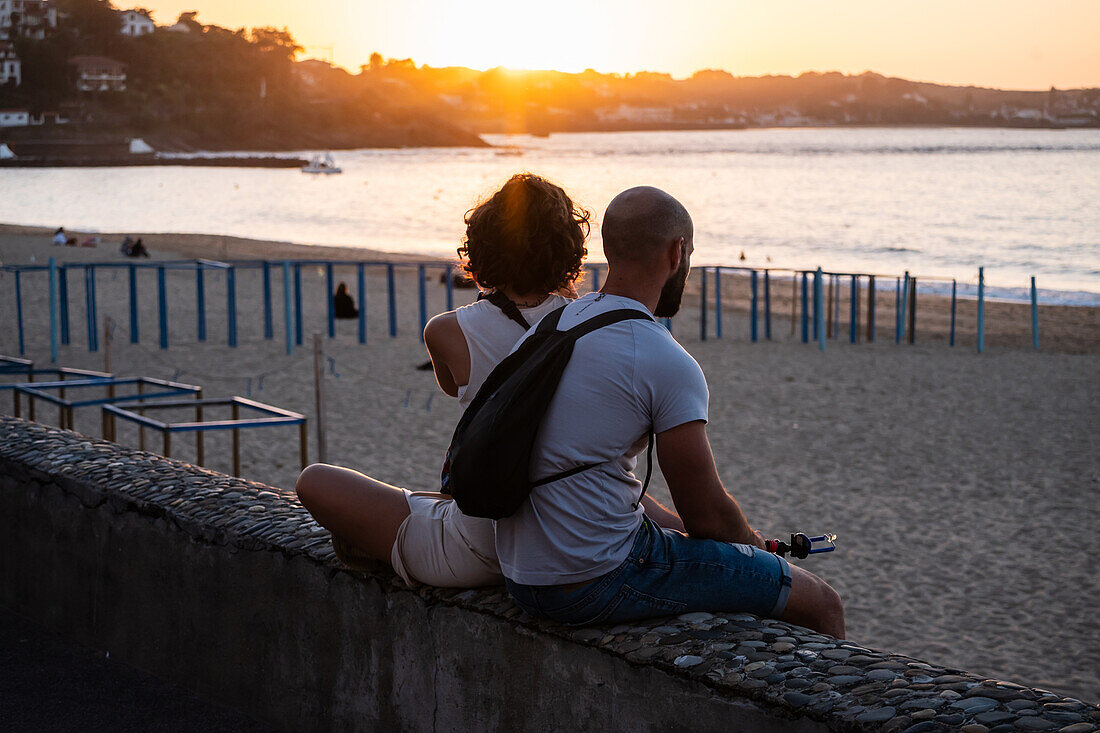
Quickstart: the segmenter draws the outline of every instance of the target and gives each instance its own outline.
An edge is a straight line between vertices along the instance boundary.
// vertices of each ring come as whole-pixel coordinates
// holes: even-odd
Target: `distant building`
[[[7,41],[0,41],[0,86],[7,84],[20,85],[22,81],[21,76],[21,62],[15,51],[13,44]]]
[[[32,126],[40,126],[49,124],[56,125],[66,124],[70,121],[59,112],[55,111],[45,111],[37,114],[32,113],[29,117],[29,124]]]
[[[601,108],[594,111],[599,122],[659,123],[672,122],[674,113],[672,107],[645,107],[621,104],[616,108]]]
[[[0,128],[21,127],[27,127],[30,123],[30,115],[27,109],[0,109]]]
[[[57,9],[50,0],[0,0],[0,39],[9,39],[17,37],[23,37],[41,40],[57,27]]]
[[[72,71],[75,88],[82,92],[125,91],[126,87],[126,65],[121,62],[104,57],[94,56],[75,56],[70,58],[68,62]]]
[[[125,10],[120,15],[121,24],[119,34],[132,37],[137,37],[153,33],[156,27],[154,22],[145,11],[134,10]]]

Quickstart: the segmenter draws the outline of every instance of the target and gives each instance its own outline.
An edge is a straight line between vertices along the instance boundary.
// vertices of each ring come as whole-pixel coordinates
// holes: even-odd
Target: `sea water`
[[[493,147],[337,151],[343,175],[311,176],[292,169],[199,168],[189,167],[0,169],[0,221],[112,232],[193,232],[449,256],[462,240],[464,212],[517,171],[537,172],[564,186],[576,201],[593,212],[592,260],[602,260],[598,223],[606,204],[622,189],[643,184],[659,186],[684,201],[695,221],[695,264],[812,268],[895,277],[908,270],[933,289],[950,290],[950,280],[958,279],[961,293],[972,292],[982,265],[993,296],[1027,297],[1030,276],[1036,277],[1043,302],[1100,305],[1100,130],[1029,130],[950,128],[803,128],[713,131],[555,134],[548,137],[486,135]]]

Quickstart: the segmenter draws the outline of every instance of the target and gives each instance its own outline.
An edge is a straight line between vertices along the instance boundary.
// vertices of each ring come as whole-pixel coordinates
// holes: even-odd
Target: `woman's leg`
[[[299,499],[319,523],[334,535],[362,550],[377,559],[389,563],[393,546],[401,524],[410,513],[408,503],[402,490],[350,469],[324,464],[314,464],[307,467],[298,478],[296,489]]]

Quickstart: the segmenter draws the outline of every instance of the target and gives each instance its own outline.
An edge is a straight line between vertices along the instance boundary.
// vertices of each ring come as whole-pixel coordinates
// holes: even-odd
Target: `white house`
[[[57,27],[57,10],[51,0],[0,0],[0,39],[7,39],[18,36],[26,37],[40,40]]]
[[[15,127],[25,127],[29,125],[30,117],[29,111],[24,109],[0,109],[0,128]]]
[[[155,29],[155,23],[146,13],[136,10],[127,10],[120,13],[121,24],[119,33],[123,35],[133,37],[137,37],[153,33]]]
[[[126,91],[126,65],[120,62],[108,58],[96,56],[75,56],[70,58],[68,62],[74,71],[74,82],[77,89],[82,92],[117,91]]]
[[[7,84],[13,84],[18,87],[21,83],[21,62],[16,52],[12,43],[5,41],[0,41],[0,86]]]

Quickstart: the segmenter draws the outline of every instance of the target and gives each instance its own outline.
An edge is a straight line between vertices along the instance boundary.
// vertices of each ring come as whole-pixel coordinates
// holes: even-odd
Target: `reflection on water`
[[[0,221],[114,231],[201,232],[320,244],[351,245],[443,255],[452,255],[463,233],[462,214],[516,170],[531,170],[558,182],[599,217],[609,200],[625,187],[647,183],[665,188],[686,203],[696,222],[696,264],[737,264],[743,250],[749,265],[812,267],[895,274],[908,269],[927,278],[944,277],[974,282],[978,265],[984,265],[991,284],[1023,288],[1032,274],[1044,289],[1100,291],[1100,130],[1030,130],[922,128],[871,128],[566,134],[546,138],[488,136],[499,149],[425,149],[341,151],[335,155],[344,175],[314,178],[294,170],[197,168],[0,169]],[[590,248],[595,259],[602,259],[597,225]]]

